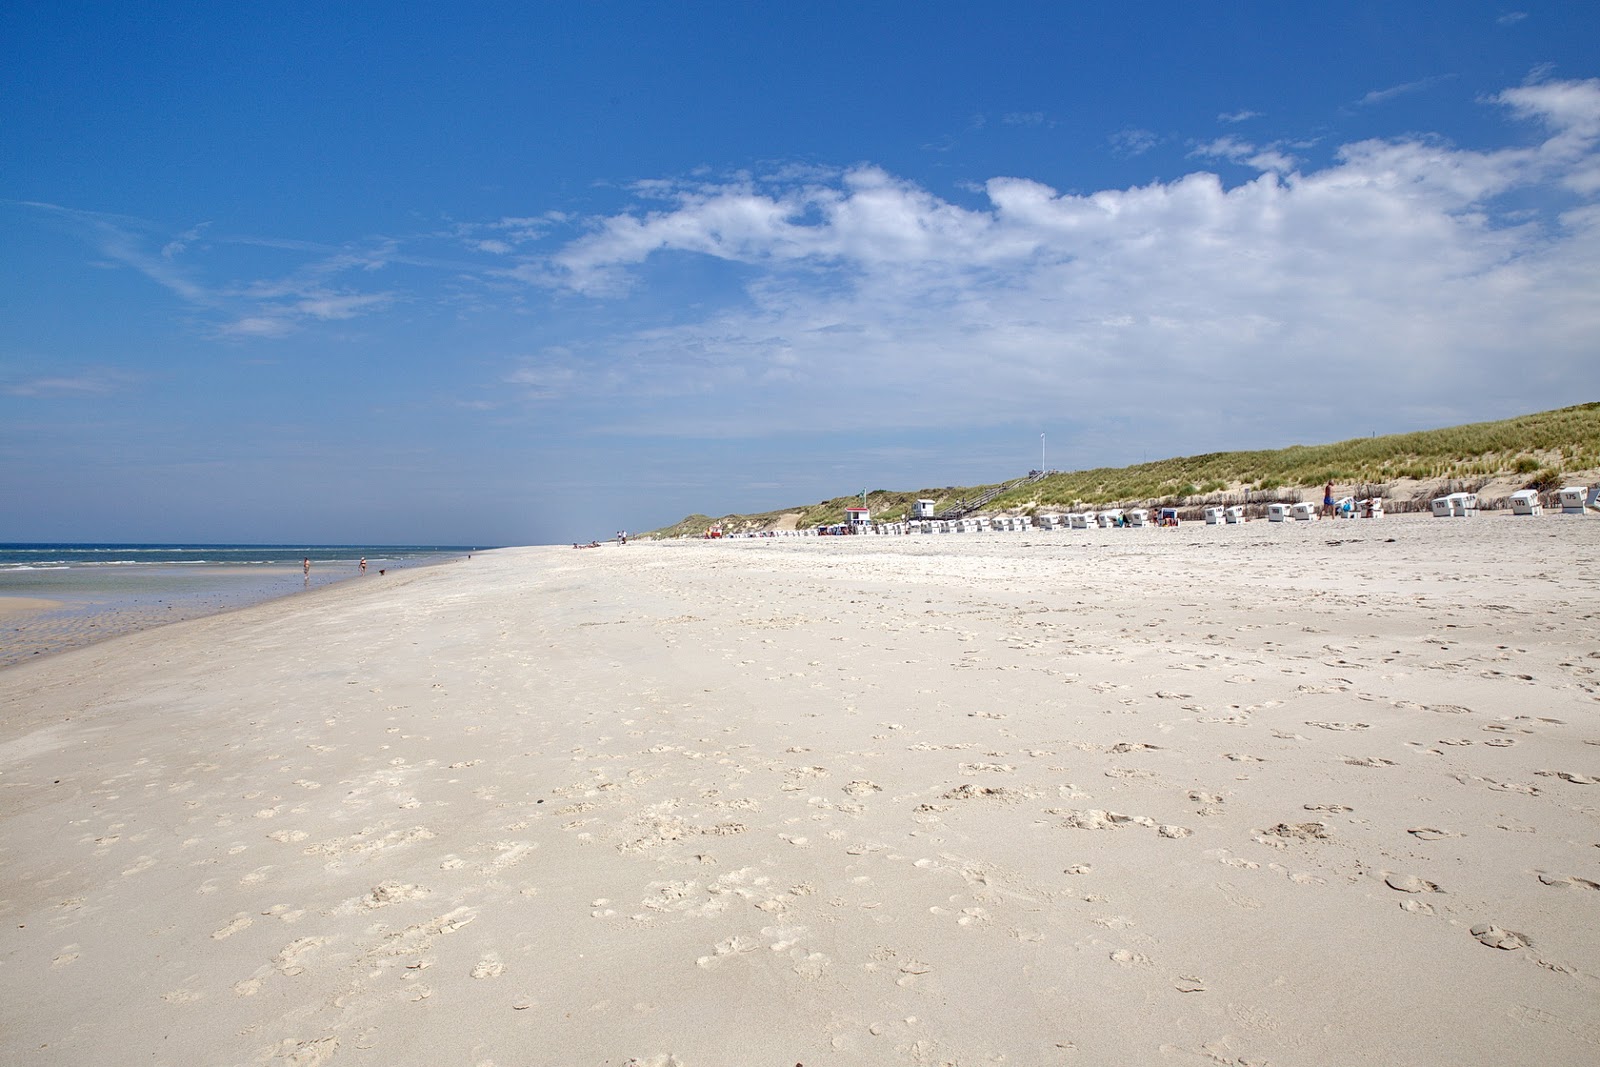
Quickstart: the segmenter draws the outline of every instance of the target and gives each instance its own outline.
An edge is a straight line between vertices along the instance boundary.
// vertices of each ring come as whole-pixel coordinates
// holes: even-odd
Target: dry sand
[[[1600,1048],[1600,521],[1486,516],[1222,528],[703,543],[505,551],[148,631],[0,672],[0,1059],[7,1063],[620,1065],[1045,1064],[1593,1064]]]

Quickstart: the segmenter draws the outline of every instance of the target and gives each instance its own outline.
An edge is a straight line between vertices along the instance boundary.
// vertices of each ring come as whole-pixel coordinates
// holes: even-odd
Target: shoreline
[[[383,579],[374,567],[364,576],[353,563],[334,569],[326,564],[314,568],[308,582],[299,566],[287,564],[162,564],[147,566],[142,572],[135,566],[85,568],[77,573],[78,584],[45,598],[0,592],[0,672],[24,662],[47,658],[121,636],[239,610],[280,599],[288,599],[360,578]],[[453,555],[434,560],[388,567],[390,575],[457,561]]]
[[[1586,572],[1600,527],[1423,519],[1231,536],[880,538],[641,543],[600,553],[556,547],[485,551],[467,567],[426,567],[133,635],[0,671],[0,995],[10,1007],[0,1057],[37,1062],[432,1063],[469,1048],[473,1063],[715,1065],[763,1060],[829,1064],[1294,1062],[1304,1065],[1585,1063],[1600,1037],[1595,805],[1600,779],[1600,624]]]

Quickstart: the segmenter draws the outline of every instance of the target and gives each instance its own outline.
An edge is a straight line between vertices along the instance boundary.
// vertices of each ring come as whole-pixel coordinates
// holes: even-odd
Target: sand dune
[[[782,540],[511,550],[149,631],[0,672],[1,1057],[15,1063],[621,1065],[1594,1063],[1600,1052],[1600,521],[1486,517],[961,537]]]

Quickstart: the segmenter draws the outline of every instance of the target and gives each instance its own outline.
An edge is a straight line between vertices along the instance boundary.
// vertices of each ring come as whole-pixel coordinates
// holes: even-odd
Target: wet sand
[[[62,607],[61,601],[27,597],[0,596],[0,619],[13,615],[23,615]]]
[[[299,595],[309,590],[361,576],[355,564],[315,567],[308,582],[299,565],[224,565],[62,569],[33,572],[9,571],[0,576],[9,589],[37,590],[50,596],[0,594],[0,668],[34,658],[85,646],[108,638],[245,607],[278,597]]]
[[[8,1061],[260,1064],[1197,1064],[1592,1063],[1600,1042],[1600,586],[1593,571],[1600,521],[1486,517],[1013,535],[775,540],[510,550],[165,627],[0,671],[0,997],[8,1005],[0,1052]]]

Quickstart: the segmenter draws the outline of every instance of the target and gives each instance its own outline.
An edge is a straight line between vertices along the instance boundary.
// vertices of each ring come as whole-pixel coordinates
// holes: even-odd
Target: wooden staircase
[[[958,501],[932,516],[936,520],[953,520],[962,518],[982,508],[1001,495],[1009,491],[1041,480],[1053,472],[1042,470],[1029,472],[1026,477],[991,488],[974,497]]]

